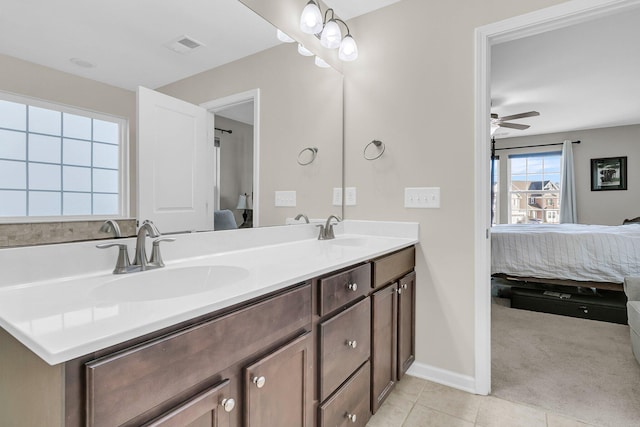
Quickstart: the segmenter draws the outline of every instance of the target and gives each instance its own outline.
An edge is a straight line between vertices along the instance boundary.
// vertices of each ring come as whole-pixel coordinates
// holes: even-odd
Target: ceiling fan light
[[[336,21],[332,19],[325,25],[321,35],[321,45],[326,48],[334,49],[339,47],[341,43],[342,37],[341,31],[339,25]]]
[[[323,27],[323,23],[322,16],[320,10],[318,6],[314,0],[310,0],[305,7],[301,15],[300,24],[300,28],[304,33],[311,34],[317,34],[321,32]]]
[[[340,44],[338,55],[339,59],[343,61],[352,61],[358,58],[358,50],[356,42],[350,34],[347,34],[344,38]]]
[[[298,45],[298,53],[303,56],[313,56],[313,53],[306,48],[300,43]]]
[[[295,42],[295,40],[279,29],[277,29],[277,39],[285,43],[290,43]]]

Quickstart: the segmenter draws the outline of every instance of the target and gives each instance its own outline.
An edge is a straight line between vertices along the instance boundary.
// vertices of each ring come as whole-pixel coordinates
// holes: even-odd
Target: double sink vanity
[[[345,221],[336,226],[335,239],[317,240],[317,229],[311,224],[235,231],[233,239],[224,232],[175,235],[176,241],[162,248],[166,267],[128,274],[111,274],[117,250],[97,250],[91,242],[0,250],[1,265],[12,266],[0,281],[0,374],[0,410],[3,425],[94,426],[276,426],[281,427],[364,426],[415,359],[415,247],[419,230],[416,223]],[[37,260],[38,272],[28,269]]]

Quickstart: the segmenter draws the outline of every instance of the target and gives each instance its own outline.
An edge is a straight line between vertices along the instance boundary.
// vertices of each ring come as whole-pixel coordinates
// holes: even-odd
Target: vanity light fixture
[[[298,47],[298,53],[304,56],[313,56],[313,52],[312,52],[307,49],[301,44],[299,42]]]
[[[321,58],[317,56],[316,56],[314,60],[316,66],[320,67],[321,68],[329,68],[330,66],[328,63]]]
[[[319,38],[323,47],[332,49],[339,48],[338,55],[339,59],[343,61],[352,61],[358,58],[358,51],[356,42],[350,34],[349,28],[345,22],[339,18],[335,17],[334,10],[330,8],[326,10],[323,20],[320,7],[315,0],[309,0],[302,13],[300,21],[300,27],[302,31],[308,34],[312,34]],[[339,23],[343,24],[346,29],[347,34],[343,38]]]
[[[277,39],[285,43],[291,43],[295,42],[295,40],[285,33],[279,29],[277,29]]]

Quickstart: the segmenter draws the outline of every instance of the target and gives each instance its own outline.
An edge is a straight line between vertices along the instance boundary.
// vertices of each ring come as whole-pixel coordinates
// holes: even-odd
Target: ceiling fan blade
[[[531,126],[527,125],[511,123],[506,123],[502,122],[497,124],[500,127],[515,129],[520,130],[524,130],[529,128]]]
[[[540,113],[536,111],[528,111],[530,112],[521,113],[503,117],[499,117],[501,121],[508,121],[513,120],[530,117],[537,116],[541,115],[540,114]]]

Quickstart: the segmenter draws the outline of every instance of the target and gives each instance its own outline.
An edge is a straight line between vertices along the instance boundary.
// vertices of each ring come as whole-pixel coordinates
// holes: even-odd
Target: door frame
[[[475,119],[474,152],[475,175],[474,196],[475,218],[474,222],[475,236],[474,248],[475,330],[475,393],[485,395],[491,392],[491,304],[490,265],[490,179],[489,175],[490,143],[490,129],[488,117],[490,116],[491,46],[497,44],[518,39],[577,24],[635,8],[640,7],[640,0],[572,0],[557,5],[476,28],[475,33],[475,99],[474,103]]]
[[[260,88],[254,89],[220,98],[200,104],[201,107],[206,109],[210,113],[215,113],[235,105],[253,101],[254,122],[253,127],[253,227],[259,227],[260,223],[260,201],[259,180],[260,140]]]

